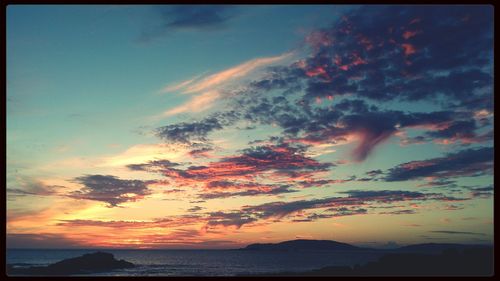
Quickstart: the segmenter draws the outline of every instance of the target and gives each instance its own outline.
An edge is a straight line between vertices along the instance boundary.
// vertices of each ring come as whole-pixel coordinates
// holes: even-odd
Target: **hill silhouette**
[[[329,251],[333,250],[350,251],[368,250],[372,251],[404,253],[441,253],[442,251],[454,249],[457,250],[473,249],[478,248],[488,248],[488,245],[474,245],[450,243],[427,243],[410,245],[392,249],[380,249],[354,246],[350,244],[331,240],[318,240],[299,239],[295,240],[290,240],[277,243],[258,243],[250,244],[243,248],[237,250],[250,250],[273,251]]]
[[[251,244],[240,250],[256,250],[279,251],[305,251],[309,250],[320,251],[345,250],[352,251],[361,250],[365,249],[348,244],[331,240],[312,240],[300,239],[296,240],[285,241],[278,243],[261,243]]]
[[[118,269],[134,267],[134,264],[123,260],[116,260],[112,254],[103,252],[95,252],[97,253],[86,254],[82,256],[74,258],[66,259],[44,267],[40,267],[16,268],[11,265],[7,265],[7,275],[26,275],[49,276],[81,274],[100,272]]]

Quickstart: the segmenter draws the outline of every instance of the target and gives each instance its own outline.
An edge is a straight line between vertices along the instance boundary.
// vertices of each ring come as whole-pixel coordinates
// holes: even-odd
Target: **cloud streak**
[[[482,233],[471,232],[457,231],[439,230],[435,230],[437,231],[429,231],[432,233],[448,234],[455,235],[478,235],[483,236],[486,234]]]
[[[384,179],[387,181],[400,181],[421,179],[425,177],[444,178],[485,175],[491,172],[493,167],[493,147],[483,147],[481,148],[463,150],[453,153],[449,153],[442,157],[419,161],[413,161],[402,164],[390,169]]]
[[[162,117],[166,117],[186,112],[201,112],[207,110],[213,106],[223,95],[221,92],[224,86],[235,82],[260,68],[280,62],[290,57],[293,53],[286,53],[281,55],[273,57],[256,58],[236,66],[208,76],[203,78],[195,78],[182,82],[178,84],[166,87],[163,91],[180,91],[185,94],[189,94],[200,93],[191,98],[188,102],[166,111],[162,115]]]
[[[282,61],[292,56],[292,53],[286,53],[281,55],[272,57],[266,57],[253,59],[236,66],[211,75],[205,78],[201,79],[195,83],[190,83],[185,86],[184,93],[194,93],[208,90],[213,88],[235,80],[242,78],[256,70],[265,66],[268,66]]]
[[[218,212],[210,214],[208,226],[234,226],[238,228],[246,224],[254,223],[259,220],[278,220],[283,219],[288,216],[295,216],[304,212],[316,209],[324,209],[328,213],[319,215],[315,214],[311,214],[305,218],[300,218],[295,222],[302,221],[312,221],[317,219],[351,215],[368,214],[366,207],[370,207],[371,204],[376,203],[391,204],[395,203],[430,200],[435,201],[466,200],[468,199],[453,198],[437,193],[426,193],[395,190],[363,191],[364,190],[352,190],[341,193],[349,195],[345,197],[329,197],[321,199],[304,200],[285,202],[280,201],[251,206],[243,206],[241,210],[228,212]],[[413,213],[406,210],[397,211],[391,212],[392,215]]]
[[[188,102],[169,110],[165,111],[162,115],[162,117],[166,117],[182,113],[189,112],[201,112],[207,110],[213,106],[215,101],[220,97],[220,93],[215,90],[211,90],[204,93],[191,98]]]

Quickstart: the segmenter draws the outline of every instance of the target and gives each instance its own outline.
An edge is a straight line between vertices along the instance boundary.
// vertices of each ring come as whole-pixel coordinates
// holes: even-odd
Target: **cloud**
[[[233,122],[226,125],[234,124],[234,120],[243,119],[248,121],[265,125],[276,125],[283,129],[283,135],[286,141],[299,142],[310,145],[334,145],[357,142],[357,146],[352,151],[353,158],[358,161],[364,160],[374,148],[387,140],[392,136],[400,134],[407,128],[425,128],[429,130],[437,130],[447,123],[459,118],[470,118],[469,114],[450,111],[439,111],[424,113],[408,113],[392,110],[381,110],[377,107],[359,99],[345,99],[328,108],[303,108],[293,105],[288,98],[281,96],[270,97],[264,96],[242,95],[236,102],[240,109],[240,114],[234,116]],[[221,126],[218,130],[222,129],[226,126]]]
[[[419,186],[433,187],[434,186],[442,186],[457,187],[456,181],[452,180],[447,180],[443,178],[437,178],[437,179],[430,181],[420,185]]]
[[[466,207],[455,205],[450,204],[450,205],[445,206],[444,209],[445,210],[461,210],[465,208]]]
[[[85,175],[74,179],[74,181],[85,186],[79,190],[71,192],[67,196],[72,198],[79,199],[99,201],[107,203],[111,207],[116,207],[120,204],[127,202],[133,202],[142,199],[151,193],[149,189],[147,188],[148,182],[137,180],[122,180],[116,177],[108,175]]]
[[[199,206],[195,206],[190,208],[186,211],[191,212],[197,212],[205,208]]]
[[[349,179],[345,180],[322,179],[318,180],[316,179],[308,178],[302,181],[295,181],[294,183],[298,186],[303,188],[316,187],[324,186],[333,184],[337,184],[346,182],[350,181]]]
[[[239,184],[238,188],[243,191],[231,192],[207,191],[207,193],[201,193],[198,198],[207,199],[213,199],[235,197],[244,196],[248,196],[273,195],[278,195],[288,193],[296,192],[296,190],[290,189],[290,186],[282,185],[262,185],[250,183],[245,184]],[[232,187],[227,189],[231,190],[235,187],[231,186]],[[210,186],[213,182],[209,182]]]
[[[483,236],[486,234],[482,233],[471,232],[455,231],[441,230],[437,230],[435,231],[430,231],[428,232],[435,233],[447,234],[456,235],[479,235]]]
[[[308,172],[308,171],[313,172],[326,171],[335,164],[330,163],[321,163],[316,160],[305,156],[305,148],[300,146],[292,146],[288,144],[282,143],[283,144],[258,146],[242,150],[243,153],[239,156],[229,157],[223,159],[219,162],[225,164],[229,163],[237,166],[250,168],[255,167],[252,172],[261,172],[273,170],[277,173],[287,175],[293,177],[299,177],[301,171]]]
[[[65,188],[63,186],[53,185],[47,185],[40,181],[29,178],[20,178],[17,182],[20,188],[16,188],[8,187],[6,189],[8,196],[26,196],[30,195],[41,196],[49,196],[58,195],[61,188]],[[9,187],[12,184],[8,184]]]
[[[172,161],[185,158],[188,153],[189,149],[181,144],[171,144],[160,143],[156,144],[140,144],[134,145],[115,155],[111,156],[103,157],[96,166],[101,167],[111,167],[122,166],[136,163],[156,160],[159,158],[165,158]]]
[[[396,129],[391,121],[384,119],[392,118],[388,115],[377,114],[377,116],[370,114],[363,115],[353,115],[345,117],[341,122],[351,129],[355,135],[359,138],[359,143],[352,152],[355,160],[360,161],[365,159],[373,149],[373,148],[386,140],[396,132]],[[381,118],[379,119],[371,119],[373,118]]]
[[[316,214],[316,213],[309,215],[304,219],[295,219],[291,221],[298,222],[307,222],[314,221],[319,219],[332,218],[345,216],[349,216],[367,214],[368,210],[363,208],[354,207],[350,206],[352,207],[329,208],[325,210],[327,213]]]
[[[178,91],[185,88],[192,83],[202,76],[200,75],[187,80],[174,84],[165,86],[164,88],[160,90],[160,93],[166,93]]]
[[[482,96],[477,90],[492,85],[491,62],[493,30],[492,9],[483,5],[469,9],[464,6],[444,7],[432,6],[386,6],[382,7],[364,6],[349,13],[330,27],[315,32],[320,33],[322,39],[310,42],[314,50],[314,54],[301,65],[305,71],[321,68],[323,75],[315,75],[309,80],[311,86],[316,85],[316,90],[309,93],[311,97],[321,97],[333,93],[340,95],[348,93],[379,101],[396,99],[409,101],[420,100],[431,100],[443,95],[450,98],[450,104],[457,100],[461,106],[470,107],[469,101]],[[318,91],[320,85],[329,87],[329,93]],[[477,44],[473,44],[463,38],[475,38]],[[470,20],[461,20],[468,15]],[[416,23],[411,20],[419,18]],[[333,80],[337,83],[328,83]]]
[[[211,108],[214,104],[222,95],[220,88],[228,84],[233,83],[237,80],[242,78],[254,71],[258,69],[284,60],[290,57],[292,53],[286,53],[278,56],[272,57],[257,58],[246,62],[239,65],[211,75],[204,78],[194,78],[165,88],[163,91],[180,91],[185,94],[202,93],[192,97],[188,102],[168,110],[163,113],[160,117],[166,117],[186,112],[201,112]]]
[[[396,190],[384,190],[372,191],[352,190],[341,193],[348,195],[344,197],[329,197],[317,199],[291,201],[287,202],[279,201],[266,203],[258,205],[246,205],[234,210],[220,211],[202,213],[200,208],[194,207],[189,211],[197,214],[172,216],[148,221],[108,221],[86,220],[63,220],[57,225],[68,227],[103,227],[119,229],[134,229],[167,228],[189,225],[195,225],[204,224],[205,231],[213,227],[231,227],[240,228],[245,225],[252,225],[286,219],[297,222],[303,222],[344,216],[370,214],[369,209],[378,208],[374,203],[388,204],[386,207],[401,207],[400,204],[404,202],[424,201],[431,200],[441,202],[448,202],[454,199],[439,193],[426,193]],[[387,213],[394,215],[416,213],[409,210],[401,210]],[[310,212],[317,209],[322,209],[321,213]]]
[[[220,29],[224,24],[237,15],[233,6],[223,5],[162,5],[153,7],[154,11],[160,16],[160,23],[147,29],[143,30],[139,40],[145,42],[167,35],[171,32],[185,30],[190,30],[207,31]]]
[[[244,77],[259,68],[266,66],[271,65],[275,63],[280,62],[290,57],[293,53],[286,53],[278,56],[258,58],[251,60],[236,66],[217,73],[213,74],[194,83],[187,84],[184,90],[184,93],[194,93],[208,90],[221,85],[235,80]]]
[[[372,170],[365,173],[366,176],[362,178],[358,178],[354,176],[357,181],[378,181],[380,177],[381,176],[383,175],[383,171],[379,169],[375,170]]]
[[[410,214],[415,214],[416,212],[415,210],[411,209],[404,209],[406,210],[401,210],[386,212],[380,212],[379,214],[391,215],[395,215]]]
[[[471,188],[470,187],[471,195],[472,197],[477,198],[491,198],[494,194],[494,189],[493,185],[490,185],[490,186]]]
[[[6,247],[9,249],[16,249],[23,248],[27,249],[46,248],[80,248],[84,245],[78,241],[73,240],[68,238],[61,234],[43,233],[6,233]]]
[[[463,145],[468,145],[473,143],[477,143],[489,141],[493,139],[493,130],[479,135],[475,132],[478,128],[474,119],[469,119],[467,120],[456,120],[445,123],[433,130],[427,132],[422,136],[418,136],[411,138],[407,138],[403,140],[406,144],[417,143],[422,143],[428,141],[433,141],[437,143],[447,145],[459,142]]]
[[[476,129],[476,125],[474,120],[459,120],[461,121],[456,121],[451,124],[445,128],[435,131],[428,132],[427,134],[432,137],[443,138],[470,138],[474,137],[473,133]]]
[[[248,189],[268,191],[281,186],[276,185],[264,184],[253,182],[243,182],[233,181],[219,180],[217,181],[211,181],[206,184],[206,189],[213,190],[227,191],[236,190],[250,190]]]
[[[208,141],[207,135],[215,130],[219,130],[226,126],[234,123],[235,119],[237,119],[237,113],[234,111],[228,111],[230,112],[215,113],[199,121],[191,122],[182,122],[157,128],[155,132],[157,136],[170,143],[178,143],[191,145],[198,144],[202,144]]]
[[[164,176],[171,179],[178,186],[202,187],[205,192],[219,192],[215,194],[204,194],[200,195],[203,199],[214,198],[220,198],[232,196],[247,196],[264,194],[269,195],[292,192],[289,185],[258,184],[250,181],[267,178],[275,182],[284,181],[296,183],[298,187],[308,187],[325,185],[340,182],[335,180],[327,180],[315,179],[314,176],[328,171],[335,164],[329,163],[322,163],[312,158],[305,156],[305,150],[303,146],[297,145],[293,146],[285,143],[277,143],[242,149],[239,154],[223,157],[218,160],[199,166],[189,166],[185,168],[177,167],[168,160],[166,164],[161,161],[130,165],[134,169],[146,169],[152,171],[159,172]],[[236,193],[230,193],[226,191],[239,191]]]
[[[492,14],[488,8],[477,6],[470,10],[458,5],[449,9],[442,7],[406,7],[402,6],[374,7],[367,6],[354,10],[328,28],[315,31],[307,42],[313,47],[310,56],[286,66],[276,66],[267,69],[267,73],[262,77],[251,82],[231,96],[234,110],[241,112],[236,119],[280,127],[284,137],[311,143],[345,143],[357,141],[357,145],[352,152],[353,159],[360,162],[367,158],[374,149],[394,135],[404,133],[403,129],[420,128],[430,131],[421,136],[403,139],[405,144],[435,141],[443,144],[460,141],[464,144],[492,140],[492,133],[477,135],[475,121],[470,119],[478,112],[490,112],[492,107]],[[404,102],[424,101],[442,107],[447,110],[425,113],[414,113],[383,109],[373,105],[391,101]],[[476,38],[479,44],[472,44],[467,40],[468,36]],[[220,130],[233,123],[213,129]],[[467,15],[468,21],[461,21]],[[350,95],[354,99],[346,99]],[[411,21],[417,18],[421,21]]]
[[[208,218],[207,227],[214,226],[222,226],[227,227],[234,226],[238,228],[246,224],[252,223],[257,221],[258,219],[246,214],[239,212],[223,212],[219,211],[210,213]]]
[[[384,171],[377,169],[366,172],[358,181],[384,181],[428,180],[420,186],[439,186],[448,191],[457,184],[452,178],[490,174],[493,167],[493,146],[455,151],[458,144],[463,146],[492,140],[493,97],[492,92],[493,18],[492,9],[485,6],[367,6],[352,11],[329,27],[313,31],[305,40],[310,48],[302,59],[287,64],[293,53],[254,59],[216,73],[198,76],[164,88],[162,92],[186,93],[187,101],[165,112],[164,116],[209,110],[222,99],[227,107],[192,120],[169,124],[155,129],[155,134],[167,143],[134,146],[117,155],[104,158],[100,166],[125,166],[132,171],[157,173],[164,176],[166,180],[150,181],[123,179],[108,175],[84,175],[73,180],[83,186],[79,190],[68,193],[66,197],[104,202],[111,207],[143,199],[151,193],[149,185],[169,186],[163,193],[189,192],[197,204],[213,198],[252,197],[269,200],[273,196],[295,192],[303,188],[330,186],[357,179],[336,180],[327,177],[337,161],[330,163],[316,157],[328,147],[352,144],[352,156],[355,161],[363,161],[394,136],[400,137],[402,144],[426,143],[453,144],[451,152],[441,157],[404,163]],[[462,206],[449,203],[493,196],[493,186],[475,186],[470,188],[462,187],[457,191],[468,198],[459,198],[443,193],[430,193],[402,190],[359,190],[337,191],[339,197],[309,199],[308,195],[287,201],[285,196],[278,196],[282,201],[266,201],[220,211],[204,210],[199,205],[187,209],[195,215],[178,215],[144,221],[108,220],[63,220],[56,226],[83,230],[97,228],[144,231],[153,228],[167,229],[185,226],[228,227],[255,226],[277,221],[300,222],[371,213],[393,215],[416,214],[420,209],[410,209],[415,202],[443,203],[439,210],[459,210]],[[145,39],[154,39],[170,32],[188,29],[201,30],[217,29],[234,17],[233,8],[225,6],[162,6],[162,21],[157,27],[145,32]],[[274,126],[266,140],[233,153],[212,158],[211,134],[235,126],[238,131],[242,123],[247,128]],[[136,239],[147,245],[198,244],[203,231],[192,229],[179,229],[160,235],[150,232]],[[8,194],[27,195],[54,195],[57,189],[38,183],[32,185],[7,187]],[[433,233],[454,234],[473,234],[466,232],[437,230]],[[206,157],[196,164],[183,162],[187,158]],[[43,236],[42,240],[53,241],[59,237]],[[227,243],[215,240],[206,243]]]
[[[72,228],[79,233],[71,236],[87,241],[85,247],[126,248],[137,248],[140,243],[140,248],[191,248],[216,246],[217,247],[230,244],[230,241],[213,239],[214,237],[223,236],[224,232],[210,231],[206,231],[202,224],[206,222],[200,215],[194,214],[192,215],[186,215],[170,216],[166,218],[147,221],[111,221],[89,220],[62,220],[56,225],[60,228]],[[127,235],[118,236],[114,235],[115,231],[123,232],[125,231]]]
[[[140,164],[130,164],[125,167],[129,168],[130,170],[137,171],[146,171],[151,172],[160,171],[167,168],[178,166],[180,165],[179,163],[175,163],[165,159],[163,160],[153,160],[146,163]]]
[[[80,219],[68,220],[62,220],[57,224],[58,226],[71,227],[75,228],[78,227],[102,227],[118,229],[148,229],[157,227],[160,228],[169,228],[181,226],[191,225],[199,223],[203,219],[198,215],[190,215],[173,216],[168,218],[164,218],[156,219],[148,221],[135,221],[113,220],[108,221],[96,220],[84,220]]]
[[[361,200],[364,199],[368,199],[371,201],[375,201],[381,203],[389,203],[395,201],[403,201],[417,199],[422,199],[424,200],[429,197],[436,198],[435,196],[439,194],[434,193],[426,194],[419,192],[406,191],[376,190],[351,190],[349,191],[341,192],[339,193],[348,194],[352,198],[356,198]]]
[[[224,14],[233,7],[229,6],[223,5],[171,5],[161,9],[162,15],[169,20],[166,24],[168,27],[179,28],[197,28],[204,29],[213,26],[217,26],[227,21],[232,16]]]
[[[208,157],[210,157],[209,151],[210,152],[214,151],[212,150],[214,149],[207,147],[203,147],[205,148],[195,149],[191,150],[189,153],[189,155],[195,158]]]
[[[303,132],[301,137],[293,139],[296,141],[307,143],[332,143],[330,144],[356,142],[357,143],[352,152],[353,160],[360,161],[366,159],[375,148],[404,129],[419,126],[430,126],[452,120],[456,114],[450,111],[446,111],[423,113],[406,113],[401,111],[387,110],[382,111],[378,107],[368,104],[362,100],[350,100],[346,99],[334,105],[332,109],[328,110],[316,110],[315,114],[308,118],[310,120],[297,122],[289,120],[285,122],[277,122],[284,128],[284,132],[290,132],[294,135]],[[293,128],[287,128],[284,126],[290,126]]]
[[[439,193],[427,193],[393,190],[366,191],[360,190],[341,192],[349,195],[345,197],[329,197],[320,199],[304,200],[285,202],[280,201],[251,206],[244,206],[239,210],[212,213],[208,218],[208,226],[234,226],[239,228],[246,224],[268,219],[279,220],[289,216],[295,217],[295,222],[302,221],[304,222],[319,219],[351,215],[368,214],[367,209],[362,207],[369,207],[373,203],[380,203],[389,204],[410,201],[423,201],[430,200],[447,202],[450,200],[463,200],[445,196]],[[320,214],[311,214],[304,217],[304,213],[315,209],[326,209]],[[411,213],[404,209],[399,214],[406,214]],[[397,215],[397,211],[390,214]]]
[[[199,95],[193,97],[187,102],[181,105],[169,110],[165,111],[161,116],[166,117],[186,112],[201,112],[211,108],[220,95],[218,91],[214,90],[211,90]]]
[[[427,177],[442,178],[447,178],[469,176],[475,176],[487,174],[493,169],[493,147],[482,147],[480,148],[463,150],[453,153],[449,153],[442,157],[419,161],[413,161],[402,164],[390,169],[384,179],[387,181],[396,181],[415,180]]]

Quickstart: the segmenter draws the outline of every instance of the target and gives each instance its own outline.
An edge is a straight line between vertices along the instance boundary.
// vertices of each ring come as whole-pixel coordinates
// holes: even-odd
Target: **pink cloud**
[[[422,31],[412,31],[408,30],[404,32],[402,36],[404,39],[408,40],[408,39],[413,37],[417,35],[417,34],[421,32]]]
[[[416,49],[415,48],[412,44],[404,43],[405,44],[401,44],[402,49],[403,47],[404,53],[407,57],[408,56],[413,54],[416,53]]]

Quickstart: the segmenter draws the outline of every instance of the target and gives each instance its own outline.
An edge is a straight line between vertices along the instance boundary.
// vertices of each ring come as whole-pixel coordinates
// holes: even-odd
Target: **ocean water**
[[[102,251],[112,253],[116,259],[122,259],[136,264],[135,268],[110,271],[91,275],[108,276],[227,276],[283,272],[302,271],[317,269],[328,266],[363,264],[367,262],[376,260],[383,254],[379,252],[339,251],[332,252],[328,251],[281,252],[271,251],[210,250],[114,250],[100,250]],[[6,264],[15,264],[19,266],[47,265],[65,259],[80,256],[87,253],[97,252],[94,250],[46,250],[10,249],[6,252]]]

